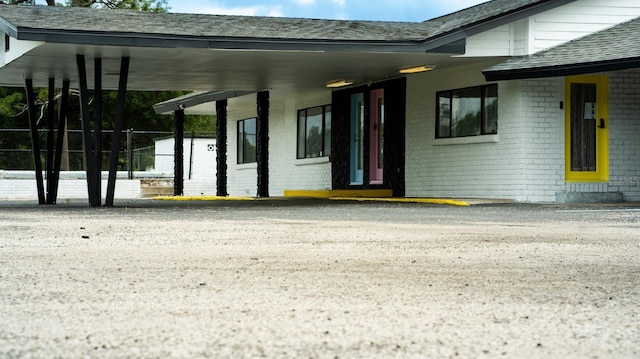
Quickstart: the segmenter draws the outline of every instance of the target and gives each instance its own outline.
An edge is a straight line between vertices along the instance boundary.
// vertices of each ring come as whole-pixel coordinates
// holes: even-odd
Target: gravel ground
[[[640,206],[591,206],[507,205],[460,207],[407,204],[342,203],[319,201],[272,201],[208,203],[161,203],[135,200],[110,209],[90,209],[83,203],[47,207],[17,202],[0,203],[0,358],[110,357],[179,358],[411,358],[439,357],[640,358]]]

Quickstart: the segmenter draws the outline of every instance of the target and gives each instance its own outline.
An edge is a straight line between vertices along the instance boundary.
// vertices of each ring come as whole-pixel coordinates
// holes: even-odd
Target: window
[[[8,34],[5,34],[4,37],[4,42],[5,52],[8,52],[10,49],[10,38]]]
[[[436,102],[438,106],[436,124],[436,138],[444,138],[472,136],[490,134],[496,134],[498,125],[498,86],[495,84],[492,85],[438,92]]]
[[[297,159],[330,156],[331,140],[331,105],[326,105],[300,110],[298,112]]]
[[[242,120],[237,122],[237,163],[239,164],[256,162],[256,118]]]

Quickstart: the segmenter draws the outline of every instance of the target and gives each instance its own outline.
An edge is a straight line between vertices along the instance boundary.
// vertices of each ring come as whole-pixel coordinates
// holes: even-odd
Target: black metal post
[[[96,163],[96,190],[95,188],[98,205],[101,205],[102,199],[101,179],[102,179],[102,58],[95,58],[94,63],[95,67],[94,71],[95,75],[94,102],[94,111],[95,135],[94,139]]]
[[[216,163],[217,167],[216,174],[216,192],[217,196],[228,196],[227,189],[227,109],[228,101],[225,99],[216,102],[216,113],[217,117],[216,130]]]
[[[36,179],[37,191],[39,204],[46,204],[46,201],[44,187],[42,172],[42,165],[41,161],[39,137],[37,130],[37,115],[35,107],[35,96],[33,88],[33,79],[25,79],[25,87],[28,106],[29,121],[31,133],[32,145],[34,160],[34,164]]]
[[[62,156],[63,145],[66,128],[66,120],[68,108],[68,100],[70,81],[68,80],[63,80],[63,84],[59,109],[55,156],[54,163],[52,190],[51,200],[53,205],[57,202],[57,198],[59,181]]]
[[[268,166],[269,152],[269,137],[268,133],[269,117],[269,91],[262,91],[257,94],[257,110],[256,133],[257,141],[256,146],[257,172],[257,197],[269,197],[269,170]]]
[[[45,163],[46,173],[46,204],[54,204],[55,202],[53,186],[54,184],[54,138],[55,114],[54,97],[55,99],[55,79],[49,77],[47,103],[47,128],[46,151],[46,159]]]
[[[183,179],[184,175],[184,151],[183,147],[184,135],[184,110],[181,109],[174,112],[174,121],[175,125],[174,140],[174,196],[179,196],[184,194],[184,183]]]
[[[105,202],[105,206],[113,206],[115,190],[120,142],[124,119],[124,115],[129,66],[130,58],[128,57],[123,57],[121,61],[118,94],[116,109],[116,115],[114,123],[113,138],[108,181],[107,186],[107,194]]]
[[[79,79],[80,103],[81,116],[82,120],[83,143],[85,167],[88,187],[89,204],[93,207],[99,207],[99,193],[96,197],[96,168],[94,148],[91,132],[91,123],[89,105],[89,98],[87,82],[87,77],[85,59],[84,55],[77,55],[77,63]]]

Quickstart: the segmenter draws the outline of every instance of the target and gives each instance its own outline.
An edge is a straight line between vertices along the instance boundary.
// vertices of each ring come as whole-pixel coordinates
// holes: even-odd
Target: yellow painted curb
[[[215,196],[157,196],[152,198],[155,200],[178,201],[252,201],[256,199],[252,197],[237,197]]]
[[[410,203],[417,203],[440,204],[444,205],[465,206],[470,206],[470,204],[466,202],[449,199],[423,198],[364,198],[342,197],[330,197],[329,200],[343,200],[362,201],[387,202]]]
[[[346,197],[353,198],[387,198],[392,197],[393,193],[392,190],[386,189],[369,189],[365,190],[284,190],[284,197],[295,197],[318,198]]]

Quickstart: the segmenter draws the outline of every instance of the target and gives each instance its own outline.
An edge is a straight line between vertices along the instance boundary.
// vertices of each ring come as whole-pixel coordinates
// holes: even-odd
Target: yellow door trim
[[[609,178],[608,139],[609,118],[608,117],[608,76],[600,75],[580,75],[566,77],[565,84],[565,176],[566,182],[608,182]],[[597,128],[596,135],[596,171],[571,171],[571,83],[589,83],[596,84],[596,121],[599,126],[601,118],[604,122],[604,128]]]

